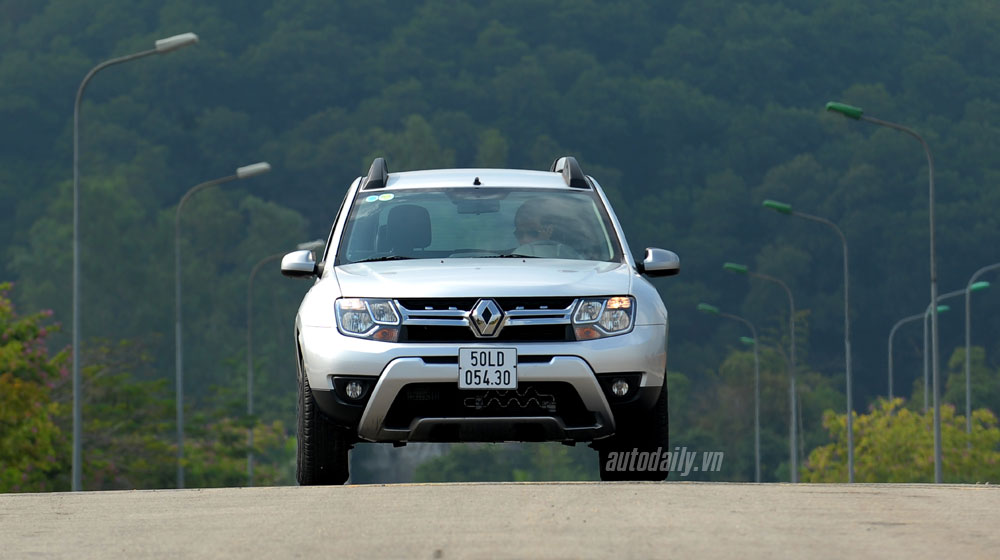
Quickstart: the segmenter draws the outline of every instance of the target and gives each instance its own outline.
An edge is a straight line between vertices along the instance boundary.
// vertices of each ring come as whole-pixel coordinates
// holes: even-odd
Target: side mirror
[[[661,277],[677,275],[680,271],[680,259],[674,252],[657,248],[646,248],[644,260],[637,267],[640,273],[644,274],[650,277]]]
[[[317,265],[312,251],[308,250],[299,250],[287,254],[282,258],[281,265],[281,273],[286,276],[293,277],[308,277],[317,275]]]

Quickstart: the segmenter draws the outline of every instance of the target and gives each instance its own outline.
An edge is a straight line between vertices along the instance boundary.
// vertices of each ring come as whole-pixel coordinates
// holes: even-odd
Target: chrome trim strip
[[[400,310],[402,315],[409,317],[467,317],[469,312],[460,310],[412,310],[404,308],[400,306]]]
[[[518,318],[509,318],[503,323],[503,327],[510,326],[549,325],[563,325],[572,323],[570,317],[562,317],[560,318],[526,318],[522,319]]]
[[[469,320],[465,318],[460,319],[404,319],[402,324],[409,326],[470,326]]]
[[[515,317],[530,317],[565,316],[569,316],[571,313],[571,308],[565,309],[548,309],[516,310],[504,311],[508,316]]]

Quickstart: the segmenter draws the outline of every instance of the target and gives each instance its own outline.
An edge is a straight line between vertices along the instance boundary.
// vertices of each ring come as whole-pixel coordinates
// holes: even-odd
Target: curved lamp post
[[[790,407],[790,441],[789,445],[791,473],[790,478],[793,483],[798,482],[797,435],[797,398],[795,370],[795,312],[794,301],[791,290],[785,283],[778,279],[768,275],[750,271],[747,266],[735,263],[728,262],[723,265],[723,269],[730,272],[746,275],[775,283],[784,289],[788,297],[790,309],[789,327],[790,331],[790,358],[788,364]]]
[[[853,420],[852,387],[852,365],[850,345],[849,288],[848,247],[845,235],[837,225],[828,219],[794,210],[791,205],[773,200],[765,200],[762,205],[783,214],[796,216],[823,224],[831,228],[838,236],[842,242],[843,252],[844,294],[844,338],[845,360],[847,422],[848,470],[849,478],[848,482],[853,483],[855,478],[854,463]]]
[[[235,174],[204,182],[193,187],[181,198],[176,211],[175,220],[175,342],[176,354],[175,358],[176,374],[176,415],[178,447],[177,452],[177,488],[184,488],[184,470],[183,466],[184,446],[183,385],[182,311],[180,228],[180,221],[181,213],[185,203],[196,193],[206,188],[235,180],[250,178],[270,171],[270,166],[266,161],[238,168]]]
[[[929,313],[925,312],[909,316],[898,321],[891,329],[888,340],[888,397],[891,402],[893,399],[893,341],[896,331],[904,324],[922,319],[925,319],[925,334],[926,332],[926,318]],[[942,313],[947,311],[951,308],[946,305],[940,305],[936,308],[938,313]],[[925,336],[925,348],[926,346],[926,334]]]
[[[903,132],[918,140],[924,149],[928,164],[929,190],[929,220],[930,302],[938,302],[935,245],[935,217],[934,174],[933,159],[927,143],[917,132],[905,126],[864,115],[861,108],[837,102],[828,102],[825,109],[855,120],[861,120]],[[931,354],[933,377],[933,389],[935,397],[934,423],[935,461],[935,482],[939,484],[942,480],[941,465],[941,430],[938,392],[939,394],[939,353],[938,320],[935,306],[931,305]]]
[[[755,461],[755,479],[756,483],[761,483],[760,438],[760,388],[759,361],[756,329],[750,321],[740,316],[723,312],[716,307],[705,303],[698,303],[697,309],[703,312],[735,320],[744,324],[751,330],[752,338],[740,337],[742,343],[752,346],[754,353],[754,439]]]
[[[927,318],[930,314],[930,305],[928,305],[924,323],[924,383],[925,387],[924,394],[924,410],[926,414],[928,406],[928,399],[927,386],[929,381],[928,376],[927,351],[928,347]],[[965,289],[949,292],[938,297],[938,303],[950,298],[962,295],[967,295],[971,291],[979,291],[990,286],[989,282],[977,282],[970,285]],[[934,398],[934,407],[937,411],[939,406],[938,400],[939,395],[935,393]]]
[[[87,85],[97,73],[105,68],[154,54],[164,54],[198,42],[198,36],[193,33],[185,33],[156,41],[152,49],[108,60],[97,65],[86,74],[79,87],[74,101],[73,134],[73,236],[72,245],[73,255],[72,278],[72,359],[73,409],[73,441],[71,487],[72,491],[81,491],[82,455],[82,424],[80,362],[80,268],[79,193],[79,119],[82,97]]]
[[[247,413],[248,421],[252,419],[253,413],[253,386],[254,380],[252,334],[252,299],[254,279],[257,273],[265,264],[282,258],[285,253],[277,253],[266,257],[257,262],[250,272],[247,295]],[[248,447],[247,468],[248,486],[253,486],[253,442],[253,426],[248,424]],[[312,241],[298,244],[296,249],[312,251],[321,248],[325,245],[325,239],[317,239]]]
[[[980,268],[970,278],[967,285],[965,303],[966,310],[965,319],[965,372],[966,430],[967,434],[971,434],[971,364],[970,360],[971,342],[971,294],[973,287],[977,284],[976,279],[982,274],[993,270],[1000,269],[1000,262]]]

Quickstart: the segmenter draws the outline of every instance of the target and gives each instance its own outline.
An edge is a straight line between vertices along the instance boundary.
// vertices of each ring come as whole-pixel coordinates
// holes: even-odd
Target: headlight
[[[604,298],[592,298],[584,299],[578,306],[573,318],[574,330],[577,340],[586,340],[623,334],[631,330],[634,316],[634,298],[630,296],[617,296]]]
[[[398,339],[400,320],[393,303],[389,300],[383,299],[351,298],[340,298],[335,303],[337,323],[339,331],[345,335],[384,341],[394,342]]]

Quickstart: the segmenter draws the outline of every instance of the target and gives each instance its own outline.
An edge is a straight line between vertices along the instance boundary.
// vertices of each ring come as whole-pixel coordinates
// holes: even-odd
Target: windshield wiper
[[[503,254],[483,256],[477,258],[541,258],[533,255],[528,255],[513,253],[508,254]]]
[[[376,262],[384,261],[405,260],[410,260],[416,257],[412,257],[397,255],[391,255],[389,256],[377,257],[356,261],[355,264],[359,263]]]

